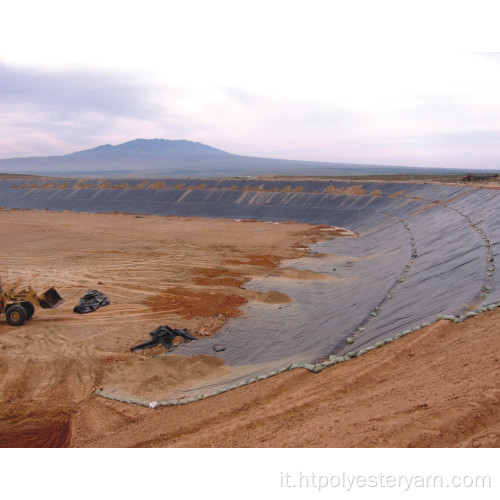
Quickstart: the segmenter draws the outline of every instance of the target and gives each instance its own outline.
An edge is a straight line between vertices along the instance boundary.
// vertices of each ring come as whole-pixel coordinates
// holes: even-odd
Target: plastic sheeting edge
[[[328,360],[322,361],[315,364],[305,363],[293,363],[284,368],[275,370],[266,374],[257,376],[235,384],[204,394],[188,398],[157,400],[148,400],[123,396],[97,389],[95,394],[106,399],[128,404],[134,404],[150,408],[155,408],[159,406],[177,406],[187,404],[211,397],[276,376],[283,372],[301,368],[306,369],[313,373],[318,373],[329,367],[361,356],[371,351],[395,341],[405,336],[442,320],[448,320],[454,323],[459,323],[483,313],[492,311],[500,307],[500,302],[496,302],[479,308],[473,311],[469,311],[463,315],[457,316],[442,314],[437,314],[434,321],[423,323],[419,325],[388,338],[377,342],[372,346],[365,347],[356,351],[351,351],[343,356],[331,355]]]

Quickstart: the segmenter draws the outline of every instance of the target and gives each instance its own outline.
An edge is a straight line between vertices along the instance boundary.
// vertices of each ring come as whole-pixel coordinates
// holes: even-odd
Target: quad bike
[[[13,289],[9,292],[5,292],[2,287],[1,278],[0,279],[0,314],[5,313],[7,322],[13,326],[19,326],[29,319],[33,316],[37,305],[44,309],[52,309],[61,305],[65,301],[52,286],[43,293],[39,295],[29,286],[23,288],[19,291],[15,292]]]

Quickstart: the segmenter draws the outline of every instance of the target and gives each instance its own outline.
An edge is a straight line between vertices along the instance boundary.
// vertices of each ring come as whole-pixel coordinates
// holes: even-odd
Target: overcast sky
[[[33,1],[17,0],[2,6],[0,37],[0,158],[65,154],[106,144],[118,144],[137,138],[189,139],[237,154],[294,159],[373,164],[471,168],[500,168],[500,54],[492,52],[491,36],[498,32],[493,2],[478,0],[474,2],[336,1],[211,0],[141,1]]]

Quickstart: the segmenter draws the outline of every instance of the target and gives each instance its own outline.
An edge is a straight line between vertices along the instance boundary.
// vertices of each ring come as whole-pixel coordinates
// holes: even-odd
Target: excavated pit
[[[3,419],[0,423],[0,448],[53,448],[70,447],[72,428],[71,418],[68,412],[50,411],[31,412]]]
[[[232,180],[126,179],[101,180],[81,179],[49,184],[35,181],[0,180],[0,205],[8,209],[146,214],[272,221],[292,221],[341,227],[353,232],[357,237],[328,238],[304,251],[304,257],[287,263],[278,272],[247,284],[248,291],[266,294],[272,291],[291,300],[253,302],[244,308],[243,316],[231,319],[215,338],[201,339],[175,348],[175,355],[205,355],[221,357],[229,369],[224,375],[181,390],[171,390],[169,402],[213,394],[302,364],[315,365],[333,355],[343,356],[364,351],[435,320],[437,315],[459,316],[482,307],[492,306],[500,301],[500,288],[496,265],[500,246],[500,220],[497,214],[500,198],[500,191],[447,185],[375,182],[348,182]],[[216,351],[213,344],[225,348]]]

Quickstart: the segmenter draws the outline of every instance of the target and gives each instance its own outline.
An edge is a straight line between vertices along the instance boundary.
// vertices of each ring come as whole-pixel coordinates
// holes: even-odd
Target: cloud
[[[140,131],[147,124],[164,118],[166,110],[153,101],[155,89],[130,74],[80,70],[52,71],[14,67],[0,64],[0,149],[3,157],[14,156],[59,154],[94,145],[93,141],[101,141],[100,137],[108,135],[116,136],[125,123],[134,123]],[[129,139],[128,130],[125,137]]]
[[[78,70],[62,71],[47,71],[19,68],[15,68],[0,64],[0,104],[3,109],[15,108],[19,105],[31,106],[39,110],[56,115],[77,114],[93,112],[109,116],[142,117],[150,116],[154,112],[154,108],[148,100],[148,91],[129,74],[118,75]]]
[[[500,59],[497,54],[441,55],[395,58],[385,54],[350,57],[334,57],[308,73],[303,66],[289,67],[287,71],[268,72],[244,83],[224,76],[233,66],[229,63],[223,76],[218,73],[219,65],[204,74],[194,60],[185,60],[183,64],[195,67],[196,78],[172,65],[172,61],[146,69],[117,69],[101,70],[70,67],[58,71],[0,64],[0,157],[59,155],[108,143],[117,144],[139,137],[195,140],[236,154],[280,158],[355,163],[468,168],[475,155],[494,169],[500,160],[496,139],[500,124]]]

